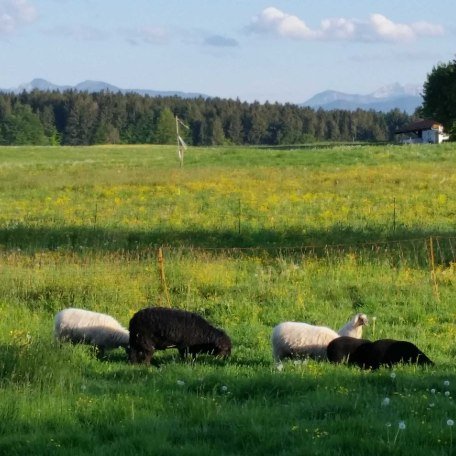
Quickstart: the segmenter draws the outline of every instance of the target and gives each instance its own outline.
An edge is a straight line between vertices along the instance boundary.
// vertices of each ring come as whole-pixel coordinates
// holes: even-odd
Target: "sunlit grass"
[[[0,203],[0,224],[12,233],[0,236],[8,246],[19,244],[26,228],[54,231],[54,237],[67,230],[67,243],[85,244],[90,234],[84,232],[88,227],[97,232],[93,238],[114,248],[131,247],[131,243],[145,243],[182,242],[186,244],[223,245],[307,244],[318,242],[319,232],[326,243],[343,243],[348,237],[352,242],[362,236],[366,239],[401,237],[411,234],[438,234],[453,231],[456,208],[456,191],[455,158],[452,146],[413,148],[395,146],[355,148],[342,147],[334,151],[280,151],[280,167],[276,158],[277,151],[246,149],[234,149],[224,154],[218,149],[197,149],[189,151],[188,168],[178,169],[174,150],[169,147],[129,147],[101,147],[82,149],[60,148],[48,150],[36,148],[15,150],[16,156],[12,157],[10,149],[0,149],[4,162],[0,169],[2,188]],[[51,236],[35,236],[35,242],[53,243]],[[215,155],[221,161],[216,165],[209,165]],[[123,233],[113,240],[112,229]],[[324,167],[317,165],[319,159],[326,162]]]

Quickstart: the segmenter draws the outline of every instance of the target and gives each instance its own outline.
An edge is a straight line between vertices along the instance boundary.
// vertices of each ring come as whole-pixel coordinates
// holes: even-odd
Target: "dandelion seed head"
[[[390,375],[391,379],[395,379],[396,377],[396,373],[394,372],[393,371]]]
[[[221,390],[222,392],[226,392],[228,391],[228,387],[226,385],[222,385],[224,386],[221,386]]]
[[[447,380],[446,379],[443,383],[444,386],[449,386],[450,384],[451,383]]]
[[[185,384],[185,382],[181,380],[177,380],[177,382],[176,382],[178,386],[184,386]]]
[[[388,406],[390,403],[390,398],[386,397],[382,400],[382,406]]]
[[[399,421],[398,426],[399,430],[403,430],[406,429],[406,425],[404,421]]]
[[[447,421],[447,425],[449,426],[453,426],[454,425],[454,421],[452,419],[448,419]]]
[[[430,390],[431,394],[435,394],[436,392],[437,391],[433,388]]]
[[[446,397],[450,396],[450,392],[449,391],[445,391],[445,393],[444,393]]]

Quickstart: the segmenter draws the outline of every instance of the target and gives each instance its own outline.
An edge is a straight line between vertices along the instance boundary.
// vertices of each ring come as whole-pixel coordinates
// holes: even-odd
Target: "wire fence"
[[[366,261],[388,261],[394,265],[406,264],[429,268],[456,264],[456,237],[448,236],[428,236],[408,239],[375,241],[351,243],[325,244],[304,244],[288,245],[244,246],[240,247],[176,245],[165,244],[153,245],[144,245],[134,249],[125,248],[102,250],[86,248],[67,249],[68,245],[64,244],[50,250],[62,253],[59,258],[66,262],[69,260],[64,255],[65,251],[69,253],[75,261],[88,264],[103,257],[114,262],[155,262],[160,251],[164,262],[167,258],[175,259],[181,257],[225,257],[229,258],[254,257],[262,259],[274,258],[323,259],[331,263],[347,257],[361,262]],[[4,243],[0,248],[0,260],[12,255],[22,256],[27,255],[39,257],[40,249],[28,251],[23,251],[19,248],[8,248]]]
[[[268,278],[262,287],[296,286],[296,282],[284,283],[290,271],[300,270],[300,274],[306,274],[306,262],[321,262],[311,266],[311,274],[350,270],[356,274],[364,268],[361,276],[367,272],[384,271],[395,276],[414,268],[417,277],[422,277],[438,303],[447,275],[452,284],[456,266],[456,237],[428,237],[410,239],[352,244],[245,247],[226,248],[222,247],[152,246],[139,250],[97,251],[72,251],[66,250],[26,252],[19,250],[0,250],[0,301],[17,302],[26,302],[31,309],[44,308],[52,312],[61,305],[78,306],[100,304],[108,307],[125,305],[136,306],[140,303],[155,302],[170,306],[177,298],[192,301],[196,294],[193,280],[199,283],[198,293],[211,299],[227,290],[232,293],[246,282],[256,281],[252,274],[242,274],[257,263]],[[194,279],[189,279],[188,270],[194,275]]]

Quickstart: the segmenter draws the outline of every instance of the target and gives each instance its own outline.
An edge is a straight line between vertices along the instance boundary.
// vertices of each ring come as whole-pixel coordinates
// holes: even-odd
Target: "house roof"
[[[419,120],[409,124],[395,131],[395,134],[408,133],[412,132],[417,133],[424,130],[436,129],[443,124],[431,119],[426,119],[424,120]]]

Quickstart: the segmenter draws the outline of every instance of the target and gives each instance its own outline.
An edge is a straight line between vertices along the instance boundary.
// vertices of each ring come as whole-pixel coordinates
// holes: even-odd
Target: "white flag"
[[[184,149],[187,149],[187,146],[185,142],[180,135],[179,137],[178,135],[178,140],[180,145],[184,147]]]
[[[185,124],[176,116],[176,120],[183,126],[188,129],[190,128]]]

